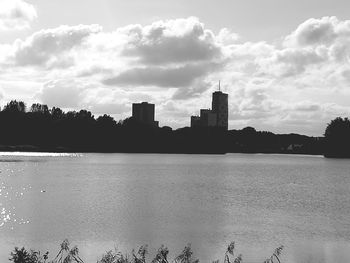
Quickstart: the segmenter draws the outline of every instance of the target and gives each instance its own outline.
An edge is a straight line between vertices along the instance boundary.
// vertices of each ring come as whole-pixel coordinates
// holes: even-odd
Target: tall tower
[[[219,83],[219,91],[215,91],[212,96],[212,111],[217,114],[217,127],[221,127],[227,130],[228,128],[228,94],[222,92],[220,86],[220,81]]]

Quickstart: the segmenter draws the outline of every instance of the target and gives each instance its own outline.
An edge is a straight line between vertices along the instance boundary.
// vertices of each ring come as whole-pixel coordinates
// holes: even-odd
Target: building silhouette
[[[192,128],[196,127],[200,127],[202,126],[201,123],[200,116],[191,116],[191,126]]]
[[[212,112],[216,114],[217,118],[216,126],[219,127],[223,128],[227,130],[228,128],[228,94],[224,93],[219,90],[219,91],[214,92],[212,96]]]
[[[191,127],[217,127],[222,128],[226,130],[228,129],[228,94],[222,92],[220,86],[220,81],[219,84],[219,91],[215,91],[212,95],[212,109],[200,109],[200,116],[191,116]]]
[[[216,127],[217,125],[217,114],[212,111],[213,110],[207,109],[201,109],[200,112],[200,116],[191,116],[191,127]]]
[[[145,124],[158,127],[159,123],[158,121],[155,121],[155,105],[147,102],[144,102],[140,103],[133,103],[132,106],[132,118],[139,122]]]
[[[201,109],[200,111],[200,115],[204,126],[213,127],[215,127],[217,124],[217,116],[212,110],[208,109]]]

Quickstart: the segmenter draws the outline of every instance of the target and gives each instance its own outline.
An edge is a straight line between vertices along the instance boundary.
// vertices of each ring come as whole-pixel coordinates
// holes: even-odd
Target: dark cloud
[[[178,88],[171,98],[174,100],[186,100],[201,96],[203,93],[212,87],[210,83],[204,82],[197,82],[199,83],[195,83],[189,87],[182,88]]]
[[[106,85],[122,85],[133,86],[137,85],[142,86],[149,86],[172,87],[186,87],[192,84],[194,80],[218,69],[220,65],[213,63],[203,63],[199,64],[188,64],[183,66],[177,67],[155,67],[135,68],[127,70],[118,75],[118,76],[106,79],[102,82]]]
[[[345,79],[347,83],[350,83],[350,69],[342,71],[341,76]]]
[[[319,111],[321,110],[321,106],[318,104],[310,102],[299,102],[294,106],[294,110],[304,112],[312,112]]]
[[[92,67],[81,70],[77,73],[77,76],[80,77],[89,77],[97,74],[101,74],[105,73],[109,74],[112,73],[112,70],[109,68],[97,66],[92,66]]]

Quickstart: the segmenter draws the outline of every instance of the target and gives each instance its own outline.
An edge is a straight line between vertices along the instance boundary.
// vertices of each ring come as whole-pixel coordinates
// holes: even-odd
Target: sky
[[[28,107],[37,102],[70,110],[88,109],[96,116],[108,114],[119,120],[131,116],[131,103],[146,101],[156,104],[156,118],[162,126],[180,127],[189,126],[191,115],[198,115],[201,108],[211,108],[211,93],[217,89],[219,80],[223,91],[229,94],[229,129],[240,129],[249,126],[278,133],[298,133],[321,137],[327,124],[337,116],[346,117],[350,116],[350,67],[349,63],[350,47],[350,0],[244,0],[199,0],[127,0],[0,0],[0,103],[2,107],[12,99],[23,100]]]

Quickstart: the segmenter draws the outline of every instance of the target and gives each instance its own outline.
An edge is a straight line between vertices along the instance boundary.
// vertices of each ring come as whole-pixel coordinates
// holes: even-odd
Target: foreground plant
[[[280,247],[276,248],[274,252],[270,258],[265,260],[264,263],[274,263],[274,259],[275,259],[280,263],[281,263],[280,258],[279,258],[284,247],[281,245]]]
[[[184,249],[180,255],[179,256],[175,258],[174,262],[177,263],[197,263],[200,261],[197,259],[193,260],[192,257],[193,252],[192,252],[190,243]]]
[[[70,248],[69,240],[65,239],[60,245],[60,249],[56,257],[51,261],[47,261],[49,252],[41,255],[40,251],[35,251],[33,250],[27,251],[24,247],[20,249],[17,246],[13,252],[11,252],[9,260],[15,263],[85,263],[79,256],[79,250],[77,246]],[[116,249],[107,251],[97,263],[146,263],[146,256],[148,253],[147,245],[139,247],[138,251],[132,250],[131,256],[122,253]],[[199,263],[199,260],[193,258],[193,254],[190,243],[183,250],[172,262],[175,263]],[[235,256],[235,242],[231,242],[226,250],[223,263],[243,263],[242,255]],[[156,254],[150,263],[169,263],[168,258],[169,251],[166,246],[162,245],[158,250]],[[265,260],[264,263],[281,263],[280,258],[283,246],[276,248],[271,257]],[[221,263],[217,260],[211,263]]]
[[[74,246],[71,250],[69,247],[69,242],[66,238],[61,244],[60,246],[61,248],[59,252],[55,258],[52,262],[53,263],[70,263],[74,262],[79,263],[84,263],[82,259],[79,256],[79,250],[77,246]]]
[[[225,253],[224,262],[225,263],[241,263],[242,261],[242,256],[240,253],[235,259],[234,256],[235,242],[231,242],[228,247]],[[219,262],[219,260],[216,261]],[[233,257],[233,262],[232,260]]]
[[[15,263],[46,263],[46,261],[48,258],[48,256],[49,252],[44,253],[46,254],[41,255],[41,252],[32,250],[28,251],[23,247],[20,249],[17,247],[16,246],[14,252],[11,252],[9,260],[14,262]]]
[[[146,261],[146,255],[148,252],[147,247],[148,249],[147,245],[143,245],[145,246],[141,246],[136,254],[134,250],[132,252],[134,260],[135,263],[145,263]]]
[[[107,252],[103,255],[101,260],[97,261],[97,263],[131,263],[131,262],[128,257],[129,256],[125,256],[120,252],[115,249],[114,251],[111,250]]]

